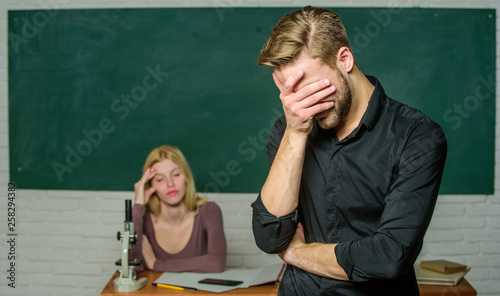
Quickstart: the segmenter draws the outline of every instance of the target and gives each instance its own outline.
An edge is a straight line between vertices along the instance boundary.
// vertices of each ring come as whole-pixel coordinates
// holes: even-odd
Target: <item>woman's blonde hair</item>
[[[152,150],[147,157],[143,169],[143,174],[148,168],[157,163],[167,159],[172,161],[178,166],[186,181],[186,192],[183,201],[186,207],[190,210],[194,210],[198,211],[199,207],[207,202],[207,199],[196,194],[194,179],[188,163],[182,152],[176,147],[169,145],[163,145]],[[150,198],[147,204],[148,210],[154,215],[158,215],[160,208],[160,202],[159,197],[154,193]],[[145,186],[145,190],[149,189],[151,185],[149,181]]]
[[[277,69],[293,61],[300,53],[304,52],[313,58],[319,58],[321,62],[335,69],[336,55],[341,47],[347,47],[351,50],[351,45],[344,27],[340,20],[340,16],[336,13],[327,9],[308,6],[298,10],[294,11],[281,18],[272,31],[268,40],[261,51],[260,55],[258,59],[258,64]]]

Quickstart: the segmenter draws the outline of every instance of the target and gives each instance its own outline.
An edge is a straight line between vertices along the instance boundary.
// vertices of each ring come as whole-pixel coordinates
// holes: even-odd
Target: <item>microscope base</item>
[[[114,284],[114,289],[119,292],[129,292],[138,290],[142,288],[146,285],[146,278],[139,278],[138,280],[134,280],[130,278],[122,278],[121,275],[119,277],[115,279]]]

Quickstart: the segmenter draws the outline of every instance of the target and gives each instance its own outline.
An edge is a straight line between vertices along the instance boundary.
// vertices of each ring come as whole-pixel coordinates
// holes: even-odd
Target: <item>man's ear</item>
[[[340,48],[337,54],[337,66],[345,70],[348,74],[352,70],[355,64],[354,57],[352,53],[349,48],[344,46]]]

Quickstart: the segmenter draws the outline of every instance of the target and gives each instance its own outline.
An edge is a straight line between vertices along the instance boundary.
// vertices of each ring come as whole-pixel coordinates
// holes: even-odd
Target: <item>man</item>
[[[279,295],[419,295],[413,265],[421,249],[424,235],[430,221],[438,193],[447,150],[446,140],[441,128],[422,113],[389,98],[376,78],[365,76],[356,65],[345,30],[337,14],[325,9],[305,7],[282,18],[274,28],[260,55],[258,63],[274,68],[273,78],[279,90],[285,115],[276,121],[268,142],[268,154],[271,167],[267,178],[257,199],[253,204],[253,230],[257,245],[265,252],[278,254],[288,265],[280,286]]]

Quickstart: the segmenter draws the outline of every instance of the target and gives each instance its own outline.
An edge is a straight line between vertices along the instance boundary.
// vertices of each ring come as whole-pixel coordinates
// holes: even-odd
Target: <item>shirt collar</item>
[[[386,96],[383,88],[378,79],[372,76],[366,76],[370,83],[375,86],[374,90],[370,98],[366,111],[361,120],[360,125],[364,125],[369,131],[373,128],[377,122],[380,116],[383,105],[383,100]]]

